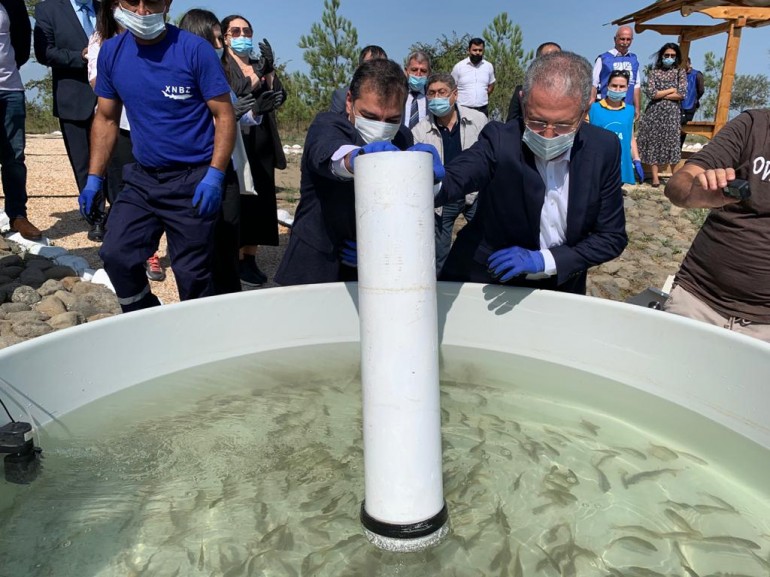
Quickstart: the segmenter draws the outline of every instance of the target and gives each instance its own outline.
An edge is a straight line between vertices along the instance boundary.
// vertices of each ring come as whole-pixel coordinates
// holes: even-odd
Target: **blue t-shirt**
[[[214,128],[213,117],[206,103],[209,99],[229,94],[230,90],[223,68],[212,46],[200,37],[167,24],[166,37],[155,45],[138,45],[131,33],[123,33],[104,42],[99,53],[97,64],[98,73],[95,91],[99,97],[121,100],[124,104],[130,125],[134,156],[141,165],[156,168],[190,164],[204,164],[211,161],[214,145]]]
[[[619,109],[613,109],[602,106],[602,102],[596,102],[589,108],[589,118],[590,124],[595,125],[615,133],[620,141],[621,147],[621,177],[624,184],[636,184],[635,175],[632,157],[631,144],[633,129],[635,110],[633,106],[627,105]]]

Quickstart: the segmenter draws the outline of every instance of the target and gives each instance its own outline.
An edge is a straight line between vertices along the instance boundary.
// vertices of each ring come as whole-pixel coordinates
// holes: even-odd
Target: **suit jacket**
[[[74,10],[69,0],[45,0],[35,6],[34,50],[36,58],[41,64],[51,67],[53,84],[53,115],[63,120],[84,121],[92,117],[96,103],[96,96],[88,81],[86,61],[82,57],[83,51],[87,46],[89,40],[81,25],[78,15]],[[97,15],[100,9],[100,2],[94,0],[93,4]]]
[[[506,121],[507,122],[523,117],[523,105],[520,93],[523,89],[523,85],[517,85],[514,89],[509,105]]]
[[[344,114],[346,114],[346,98],[349,87],[342,87],[337,89],[332,93],[331,102],[330,106],[329,111]]]
[[[300,240],[315,250],[321,262],[313,263],[303,259],[287,258],[292,251],[290,246],[279,270],[282,284],[299,284],[293,280],[304,276],[302,272],[308,269],[318,271],[313,282],[337,282],[339,265],[337,255],[345,240],[356,240],[355,196],[353,180],[341,180],[331,170],[331,159],[335,151],[345,145],[364,146],[364,142],[348,118],[338,113],[324,112],[317,115],[309,128],[305,142],[301,165],[300,200],[295,215],[290,244]],[[413,145],[412,133],[402,125],[392,143],[403,151]]]
[[[0,0],[0,4],[4,7],[8,15],[10,23],[10,39],[15,55],[16,67],[20,68],[29,60],[31,44],[31,25],[24,1],[22,0]]]
[[[519,121],[503,124],[491,121],[483,130],[477,143],[446,166],[446,175],[436,202],[438,206],[474,190],[480,190],[476,216],[458,235],[442,273],[442,280],[466,281],[488,283],[498,282],[489,274],[487,262],[490,255],[500,249],[517,246],[532,250],[540,250],[540,218],[545,196],[545,185],[537,169],[534,155],[522,141],[523,124]],[[566,239],[563,245],[550,249],[556,264],[557,274],[544,280],[529,281],[522,277],[513,279],[507,284],[544,288],[585,294],[587,269],[620,256],[627,243],[620,173],[620,146],[615,134],[584,123],[577,132],[570,156]]]

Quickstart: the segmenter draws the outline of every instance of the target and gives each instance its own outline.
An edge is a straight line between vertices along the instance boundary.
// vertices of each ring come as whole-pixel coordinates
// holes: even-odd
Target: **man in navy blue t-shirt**
[[[119,0],[114,12],[116,21],[129,32],[105,41],[99,53],[96,93],[99,98],[91,136],[92,143],[88,182],[80,196],[81,213],[90,214],[95,195],[101,190],[104,173],[116,141],[122,107],[126,106],[136,163],[124,169],[124,188],[110,212],[105,239],[100,254],[124,312],[156,306],[160,303],[150,290],[143,264],[157,248],[160,236],[165,233],[181,300],[213,295],[211,264],[214,226],[218,217],[224,179],[234,145],[236,122],[230,98],[230,89],[214,48],[203,39],[165,23],[171,0]]]

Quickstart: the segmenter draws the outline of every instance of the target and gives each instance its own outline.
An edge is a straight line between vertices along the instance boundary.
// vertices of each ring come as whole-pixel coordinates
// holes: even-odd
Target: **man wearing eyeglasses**
[[[171,0],[119,0],[114,13],[116,22],[128,32],[103,42],[98,58],[98,73],[95,91],[99,98],[91,136],[92,144],[88,180],[79,197],[81,212],[88,214],[101,190],[104,174],[117,137],[121,112],[124,104],[130,124],[133,152],[137,162],[124,169],[124,187],[111,210],[106,236],[100,254],[124,313],[161,304],[150,290],[143,263],[156,251],[161,234],[166,233],[171,261],[181,300],[213,295],[211,267],[214,228],[218,218],[225,175],[234,146],[236,122],[230,98],[230,88],[214,48],[204,39],[165,23]]]
[[[621,254],[627,243],[620,173],[620,148],[618,138],[611,132],[583,123],[590,102],[591,86],[591,67],[587,60],[570,52],[560,52],[536,58],[526,72],[523,97],[524,113],[521,121],[488,124],[482,131],[476,144],[449,163],[436,200],[437,207],[474,190],[479,190],[477,215],[459,234],[441,274],[441,280],[504,284],[585,294],[588,268],[611,260]]]
[[[447,164],[477,141],[479,133],[488,122],[487,117],[481,112],[457,104],[457,86],[451,74],[439,73],[429,77],[427,85],[427,107],[430,113],[412,129],[415,142],[431,144],[438,150],[442,163]],[[437,275],[441,271],[450,249],[454,223],[462,213],[468,223],[474,218],[477,206],[477,192],[473,192],[464,198],[436,209],[435,235]]]
[[[638,120],[640,114],[641,94],[640,68],[637,56],[629,51],[631,45],[633,41],[633,30],[628,26],[620,26],[617,31],[614,38],[615,47],[597,57],[593,70],[593,88],[591,98],[592,102],[606,97],[609,75],[614,70],[623,70],[629,72],[629,85],[625,102],[629,105],[633,105],[635,109],[635,120]]]

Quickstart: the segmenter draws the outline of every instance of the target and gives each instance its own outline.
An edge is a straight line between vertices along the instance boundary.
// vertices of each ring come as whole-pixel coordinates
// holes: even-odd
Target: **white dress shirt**
[[[545,265],[544,273],[535,275],[527,275],[527,279],[539,279],[556,274],[556,266],[554,257],[549,249],[555,247],[563,245],[566,240],[568,202],[569,198],[569,171],[571,148],[557,157],[547,162],[535,156],[537,169],[545,185],[545,195],[540,218],[540,251],[543,256]]]
[[[458,91],[457,103],[461,105],[477,108],[488,105],[489,98],[488,91],[488,87],[495,83],[494,66],[489,62],[483,59],[479,64],[475,65],[470,62],[470,58],[465,58],[454,66],[451,73],[456,82]]]

